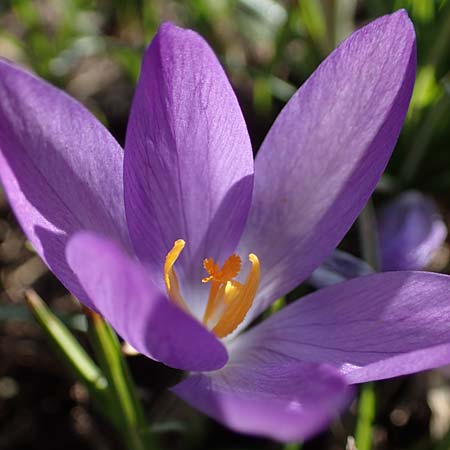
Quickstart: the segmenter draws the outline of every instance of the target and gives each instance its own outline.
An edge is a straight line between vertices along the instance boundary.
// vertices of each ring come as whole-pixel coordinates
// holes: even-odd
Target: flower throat
[[[235,280],[241,269],[241,258],[234,254],[227,259],[221,268],[212,258],[208,258],[203,261],[203,266],[208,276],[202,279],[202,283],[211,283],[208,301],[202,320],[203,324],[208,328],[219,338],[223,338],[232,333],[244,319],[252,304],[259,285],[260,271],[260,265],[257,256],[252,253],[248,255],[252,266],[245,282],[241,283]],[[175,242],[173,247],[167,254],[164,266],[164,279],[168,295],[171,301],[190,314],[189,309],[181,294],[178,279],[174,269],[174,265],[185,246],[185,241],[180,239]]]

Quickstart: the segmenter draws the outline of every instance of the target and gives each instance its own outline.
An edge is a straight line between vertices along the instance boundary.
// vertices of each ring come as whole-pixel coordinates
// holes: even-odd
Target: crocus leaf
[[[86,387],[99,407],[107,413],[107,395],[108,381],[102,372],[86,352],[74,336],[69,330],[52,312],[34,290],[28,290],[26,294],[27,303],[32,313],[52,344],[57,350],[63,360],[77,377]]]

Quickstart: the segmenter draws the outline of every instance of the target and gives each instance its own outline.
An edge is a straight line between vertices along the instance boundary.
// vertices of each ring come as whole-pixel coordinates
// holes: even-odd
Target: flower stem
[[[283,446],[283,450],[301,450],[302,446],[302,444],[300,443],[288,443]]]
[[[355,433],[355,439],[357,450],[369,450],[372,448],[373,432],[373,423],[375,416],[376,400],[374,383],[367,383],[361,386],[358,409],[358,415]]]
[[[86,311],[88,319],[88,331],[97,359],[107,378],[110,385],[110,394],[114,399],[115,416],[120,424],[119,430],[121,431],[128,450],[156,450],[157,447],[145,418],[141,405],[136,395],[136,390],[126,362],[121,350],[120,343],[116,335],[109,325],[97,314],[89,310]]]
[[[372,201],[369,200],[363,210],[362,210],[358,219],[358,227],[359,237],[362,255],[368,264],[376,271],[380,271],[380,260],[377,228],[375,212]]]
[[[369,450],[372,448],[373,434],[373,422],[375,417],[376,403],[375,387],[373,383],[366,383],[361,386],[355,435],[356,447],[360,450]],[[380,261],[378,240],[376,218],[372,201],[370,199],[358,217],[358,226],[362,255],[368,264],[370,264],[374,270],[380,271]]]
[[[450,448],[450,431],[448,431],[434,449],[435,450],[449,450]]]

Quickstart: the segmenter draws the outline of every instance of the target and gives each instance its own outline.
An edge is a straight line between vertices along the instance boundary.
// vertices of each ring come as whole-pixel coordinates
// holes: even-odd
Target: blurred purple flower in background
[[[363,260],[348,253],[340,250],[334,250],[331,256],[315,270],[308,279],[308,283],[318,289],[334,285],[335,284],[355,278],[375,273],[375,270],[367,263]]]
[[[348,399],[348,384],[395,376],[441,365],[450,361],[450,278],[436,274],[403,272],[372,275],[336,285],[300,299],[247,332],[239,333],[270,304],[305,280],[332,251],[350,227],[374,189],[395,144],[408,107],[415,76],[415,39],[413,27],[404,10],[381,18],[353,34],[327,58],[288,103],[272,126],[253,163],[250,141],[238,102],[222,69],[210,48],[197,34],[164,23],[146,52],[131,111],[124,153],[108,132],[89,112],[65,94],[11,64],[0,62],[0,176],[11,204],[27,236],[50,268],[81,302],[102,314],[125,340],[142,353],[170,366],[193,372],[172,390],[192,405],[235,430],[285,440],[303,439],[320,430]]]
[[[381,210],[378,219],[378,234],[380,251],[381,271],[402,270],[422,270],[427,268],[432,262],[438,251],[443,245],[447,236],[447,227],[433,200],[417,191],[406,191],[387,203]],[[372,268],[364,261],[343,251],[335,250],[331,256],[318,268],[314,271],[308,281],[317,288],[321,288],[374,272]]]
[[[408,191],[399,195],[382,208],[379,217],[379,237],[380,253],[382,270],[421,270],[426,268],[431,262],[436,253],[442,246],[447,236],[447,228],[433,200],[416,191]]]

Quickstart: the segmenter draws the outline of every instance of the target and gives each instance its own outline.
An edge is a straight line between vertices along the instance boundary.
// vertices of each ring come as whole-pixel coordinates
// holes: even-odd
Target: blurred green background
[[[448,72],[450,60],[450,8],[448,0],[301,0],[297,1],[253,0],[195,0],[175,1],[153,0],[106,1],[72,0],[3,0],[0,4],[0,55],[29,67],[42,77],[59,86],[84,103],[123,141],[129,107],[139,71],[142,53],[162,21],[169,20],[181,26],[194,29],[204,36],[218,55],[236,89],[248,122],[256,150],[281,107],[327,55],[352,31],[378,16],[403,8],[409,12],[417,32],[419,65],[414,95],[405,128],[390,168],[392,187],[401,189],[412,185],[436,192],[450,187],[450,173],[446,152],[450,80]]]
[[[403,8],[407,10],[416,28],[418,43],[418,68],[416,84],[408,116],[392,160],[378,187],[376,201],[414,187],[435,197],[445,218],[450,214],[450,0],[188,0],[184,1],[116,0],[0,0],[0,56],[27,67],[81,101],[107,126],[121,144],[124,140],[128,114],[143,52],[162,21],[169,20],[181,26],[194,29],[206,38],[222,62],[240,101],[256,151],[281,108],[326,56],[351,32],[378,16]],[[22,301],[24,288],[34,286],[58,314],[74,329],[82,332],[84,324],[78,307],[27,245],[3,197],[0,202],[0,449],[121,449],[115,434],[92,409],[86,394],[60,363],[31,319]],[[445,372],[430,373],[379,383],[375,435],[375,449],[450,450],[450,386]],[[194,412],[166,393],[165,387],[176,381],[178,374],[141,357],[132,357],[130,363],[150,415],[164,433],[168,448],[219,449],[282,449],[280,445],[268,441],[235,435]],[[347,435],[354,432],[354,407],[324,434],[304,445],[303,449],[344,449]],[[445,268],[449,260],[445,256],[441,266]]]

